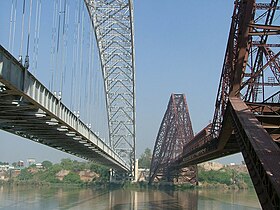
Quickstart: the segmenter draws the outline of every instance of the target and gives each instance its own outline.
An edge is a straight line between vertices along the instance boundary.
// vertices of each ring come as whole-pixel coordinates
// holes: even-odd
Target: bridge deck
[[[55,96],[29,72],[8,52],[0,45],[0,129],[21,136],[57,149],[86,159],[95,161],[113,168],[120,171],[129,171],[129,166],[107,145],[76,116]]]
[[[238,152],[242,152],[245,161],[248,168],[257,193],[264,209],[272,209],[275,207],[280,208],[280,172],[279,168],[280,158],[280,154],[279,141],[280,131],[279,127],[280,123],[280,114],[279,116],[280,107],[280,103],[270,104],[249,104],[249,106],[239,98],[235,97],[230,97],[225,114],[222,129],[218,138],[211,138],[211,135],[207,135],[193,140],[186,145],[183,155],[173,164],[175,168],[177,167],[181,168],[190,165],[199,163]],[[257,108],[262,108],[262,114],[261,116],[257,110]]]

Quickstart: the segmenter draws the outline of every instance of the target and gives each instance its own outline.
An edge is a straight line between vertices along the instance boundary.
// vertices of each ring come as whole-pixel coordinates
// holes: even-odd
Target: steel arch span
[[[109,134],[110,147],[118,153],[131,167],[131,174],[134,178],[135,150],[135,69],[134,56],[134,34],[133,11],[133,4],[132,0],[85,0],[86,5],[93,24],[94,29],[97,42],[103,75],[106,98],[106,104],[108,112]]]
[[[10,17],[9,44],[9,48],[0,47],[0,103],[1,111],[0,128],[11,133],[21,136],[71,154],[90,160],[95,160],[112,168],[120,173],[131,174],[134,178],[135,150],[135,82],[133,8],[133,0],[81,0],[73,1],[64,1],[53,1],[53,8],[51,12],[44,8],[42,3],[49,4],[49,1],[21,1],[19,5],[14,1],[10,1],[11,7]],[[95,70],[95,44],[92,40],[93,31],[95,34],[104,85],[108,123],[110,145],[91,129],[92,121],[90,112],[94,109],[89,98],[95,94],[90,95],[94,86],[91,77]],[[47,17],[47,24],[51,32],[51,44],[47,43],[42,48],[51,55],[49,89],[34,76],[39,67],[38,63],[39,39],[40,20],[46,18],[40,13],[45,10]],[[62,96],[62,91],[71,87],[70,95],[71,101],[70,109],[65,105]],[[86,111],[85,124],[82,120],[81,110]],[[14,56],[17,47],[19,50],[19,60]],[[19,7],[22,12],[21,17],[16,16]],[[52,26],[50,15],[53,11]],[[71,59],[67,55],[72,50]],[[68,73],[71,79],[65,79]],[[47,34],[48,30],[44,30],[43,34]],[[83,97],[86,103],[81,103]],[[93,124],[99,124],[98,119]],[[71,32],[75,36],[68,36]],[[67,80],[72,81],[65,85]],[[16,28],[21,29],[20,34]],[[30,57],[34,62],[30,63]],[[68,62],[73,59],[73,63]],[[30,40],[34,39],[34,43]],[[25,56],[25,60],[21,59]],[[73,101],[77,101],[76,105]]]
[[[183,146],[191,140],[194,136],[192,126],[185,95],[183,94],[172,94],[169,101],[167,108],[158,133],[154,148],[150,170],[149,183],[160,181],[162,180],[170,182],[174,182],[174,181],[195,183],[197,182],[196,177],[197,170],[196,166],[191,166],[180,170],[175,172],[175,174],[173,169],[171,174],[169,169],[172,167],[172,163],[182,154],[183,150]]]

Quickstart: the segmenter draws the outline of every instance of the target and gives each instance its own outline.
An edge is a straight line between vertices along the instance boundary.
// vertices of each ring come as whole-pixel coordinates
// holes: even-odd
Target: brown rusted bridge
[[[191,129],[191,123],[186,121],[182,124],[181,115],[188,115],[188,110],[185,101],[184,112],[176,107],[176,103],[171,103],[166,112],[155,145],[150,172],[150,183],[162,178],[170,181],[179,170],[188,168],[189,180],[195,179],[196,170],[195,165],[199,163],[236,153],[241,152],[246,163],[257,194],[263,209],[280,209],[280,88],[280,64],[279,60],[280,8],[277,0],[264,1],[248,0],[235,0],[228,41],[216,100],[214,116],[212,122],[194,136],[185,134]],[[184,145],[174,147],[177,142],[184,142]]]

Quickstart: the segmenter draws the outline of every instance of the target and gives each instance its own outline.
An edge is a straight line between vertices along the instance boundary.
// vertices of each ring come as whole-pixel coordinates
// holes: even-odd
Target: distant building
[[[61,181],[63,181],[64,177],[70,173],[70,171],[68,170],[61,170],[56,174],[56,178]]]
[[[30,166],[36,163],[36,162],[34,158],[30,158],[28,159],[27,160],[28,166]]]
[[[224,165],[220,163],[214,162],[206,162],[199,164],[199,165],[205,169],[207,171],[214,170],[218,170],[224,167]]]
[[[4,180],[4,181],[8,180],[8,173],[5,171],[0,171],[0,180]]]
[[[148,169],[139,168],[138,171],[138,176],[136,177],[138,177],[137,181],[139,182],[140,181],[148,181],[149,175],[150,170]]]
[[[17,166],[21,168],[24,167],[24,161],[20,160],[19,160],[17,164]]]
[[[41,169],[43,168],[42,163],[36,163],[36,168]]]
[[[0,171],[8,171],[10,167],[7,163],[7,166],[6,164],[4,165],[0,165]]]
[[[84,170],[79,172],[80,180],[86,182],[91,182],[91,181],[100,177],[100,175],[96,173],[89,170]]]
[[[230,164],[226,166],[230,169],[233,169],[239,172],[244,173],[248,173],[248,170],[246,165],[242,164],[238,165],[240,164],[232,164],[234,165]]]
[[[11,178],[15,178],[16,177],[20,174],[21,170],[19,169],[13,169],[15,170],[11,170]]]

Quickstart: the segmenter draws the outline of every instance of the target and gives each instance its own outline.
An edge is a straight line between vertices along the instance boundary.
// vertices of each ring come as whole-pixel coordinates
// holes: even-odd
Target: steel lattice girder
[[[232,20],[222,72],[216,102],[216,108],[212,125],[211,133],[204,136],[195,138],[190,144],[186,145],[184,157],[184,162],[195,163],[205,161],[241,151],[236,142],[235,137],[232,132],[232,126],[228,123],[229,119],[225,112],[226,111],[229,97],[239,96],[250,108],[258,120],[262,123],[263,127],[270,135],[275,142],[279,141],[280,137],[280,131],[279,127],[280,123],[279,111],[280,103],[280,93],[279,88],[280,84],[279,39],[275,35],[280,34],[280,29],[278,0],[271,0],[260,3],[253,0],[236,0]]]
[[[234,97],[230,97],[228,107],[226,111],[231,120],[232,127],[234,131],[238,145],[239,145],[250,174],[253,183],[263,209],[280,209],[280,172],[279,168],[280,156],[280,148],[277,146],[247,105],[240,98]]]
[[[169,101],[168,106],[161,124],[157,137],[154,148],[153,154],[150,171],[150,183],[154,181],[154,180],[158,175],[163,176],[165,179],[167,175],[167,170],[171,163],[175,161],[178,156],[183,153],[183,146],[192,139],[194,135],[193,132],[190,118],[185,95],[183,94],[172,94]]]
[[[92,131],[53,94],[25,68],[6,50],[0,44],[0,129],[23,137],[31,140],[80,157],[86,159],[95,161],[119,171],[127,172],[130,166],[122,160],[116,152],[107,145]]]
[[[216,108],[213,121],[212,133],[214,137],[218,136],[229,96],[240,96],[246,102],[257,102],[262,103],[277,93],[279,94],[280,77],[279,48],[280,46],[278,38],[274,35],[280,35],[279,19],[278,21],[279,11],[278,0],[267,0],[260,3],[255,0],[235,0],[235,4],[227,47],[220,81],[216,103]]]
[[[106,102],[108,113],[109,132],[110,146],[128,162],[131,166],[132,175],[134,175],[135,151],[135,75],[134,52],[134,37],[133,14],[133,4],[132,0],[85,0],[93,24],[98,46],[104,80],[104,84],[106,96]]]
[[[234,70],[236,66],[235,62],[239,59],[241,55],[244,61],[244,54],[242,53],[247,46],[243,46],[245,40],[241,36],[245,33],[244,30],[246,30],[247,26],[250,22],[250,17],[246,17],[250,14],[253,15],[249,12],[245,12],[248,10],[248,0],[235,0],[235,3],[229,35],[222,71],[216,102],[216,107],[213,119],[212,128],[212,133],[214,137],[217,137],[220,131],[224,113],[226,109],[228,98],[232,89],[233,84]],[[249,1],[250,5],[252,6],[252,1]],[[244,41],[240,43],[241,39]],[[242,51],[239,50],[242,49]]]

